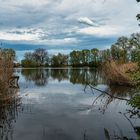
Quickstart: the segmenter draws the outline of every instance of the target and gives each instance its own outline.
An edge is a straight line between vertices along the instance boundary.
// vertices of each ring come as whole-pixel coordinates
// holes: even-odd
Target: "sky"
[[[10,48],[15,49],[17,53],[17,59],[22,59],[26,51],[32,51],[37,48],[45,48],[51,55],[59,52],[67,54],[73,50],[92,49],[92,48],[105,49],[110,47],[116,41],[118,37],[123,36],[130,36],[130,34],[140,31],[140,27],[138,26],[138,22],[136,18],[137,13],[140,13],[140,4],[135,1],[137,0],[19,0],[0,0],[0,37],[1,47]]]

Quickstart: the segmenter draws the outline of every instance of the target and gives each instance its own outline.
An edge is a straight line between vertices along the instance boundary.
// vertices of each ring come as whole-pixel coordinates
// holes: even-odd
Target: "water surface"
[[[1,101],[1,106],[5,106],[1,109],[0,126],[0,139],[3,140],[115,140],[128,140],[126,139],[136,140],[140,137],[140,115],[139,110],[130,106],[127,100],[131,99],[136,93],[134,89],[128,87],[108,86],[104,77],[101,71],[94,69],[85,68],[73,69],[15,69],[15,75],[19,75],[19,87],[10,89],[15,93],[8,105]],[[99,91],[95,89],[99,89],[106,92],[106,93]]]

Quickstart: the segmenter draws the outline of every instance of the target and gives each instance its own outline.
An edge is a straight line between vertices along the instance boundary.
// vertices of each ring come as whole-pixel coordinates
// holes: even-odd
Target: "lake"
[[[55,68],[53,69],[50,68],[46,69],[15,69],[13,74],[19,77],[18,85],[9,88],[10,89],[8,102],[0,101],[0,140],[136,140],[140,139],[140,113],[138,109],[131,106],[128,102],[137,92],[135,89],[129,87],[117,86],[109,86],[106,81],[104,74],[99,70],[87,68],[80,68],[76,69],[68,68]],[[14,94],[10,95],[12,91]]]

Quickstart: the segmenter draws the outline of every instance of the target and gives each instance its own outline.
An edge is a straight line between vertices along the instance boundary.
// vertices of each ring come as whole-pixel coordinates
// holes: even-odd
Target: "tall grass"
[[[137,70],[138,68],[137,64],[135,63],[130,62],[125,64],[119,64],[116,62],[113,61],[106,63],[104,67],[104,71],[105,75],[106,78],[109,83],[109,84],[120,85],[126,85],[133,86],[136,84],[133,81],[133,80],[129,74],[127,73],[129,72],[133,72]]]
[[[20,97],[19,99],[17,92],[18,94],[18,89],[12,88],[10,87],[9,82],[9,81],[13,75],[13,64],[12,60],[8,58],[0,51],[0,139],[8,139],[7,135],[8,136],[11,136],[8,134],[12,133],[12,125],[17,116],[18,112],[18,108],[20,104]]]

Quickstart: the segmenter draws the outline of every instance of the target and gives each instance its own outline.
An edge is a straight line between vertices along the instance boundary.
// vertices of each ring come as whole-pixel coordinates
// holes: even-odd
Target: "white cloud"
[[[98,25],[95,21],[88,19],[90,18],[84,17],[82,17],[78,19],[79,22],[85,24],[92,26],[98,26]]]
[[[0,32],[0,38],[1,40],[5,40],[18,41],[26,41],[37,40],[38,38],[38,36],[37,35],[27,34],[25,33],[21,35],[22,34],[14,34],[2,32]]]
[[[9,31],[9,30],[0,31],[0,39],[3,40],[19,41],[29,41],[40,40],[41,37],[45,36],[45,32],[41,29],[37,28],[39,29],[28,28],[24,29],[26,28],[22,29],[24,28],[20,29],[13,29]]]
[[[63,38],[61,39],[51,39],[41,40],[37,43],[41,44],[54,45],[62,45],[75,44],[79,42],[80,41],[75,38]]]
[[[110,27],[112,26],[109,26],[105,25],[107,26],[95,27],[88,27],[79,29],[77,32],[78,33],[90,35],[98,36],[99,37],[110,36],[114,36],[119,34],[121,30],[121,28],[116,26],[112,27],[114,26]]]
[[[48,51],[49,55],[57,55],[59,53],[66,54],[67,55],[71,52],[73,51],[69,49],[70,50],[58,49],[51,49],[49,50]]]
[[[43,6],[48,4],[49,2],[49,0],[21,0],[20,2],[17,0],[3,0],[5,1],[1,0],[0,1],[0,2],[6,5],[9,4],[7,5],[18,6],[24,6],[22,5],[37,7]]]
[[[4,40],[15,41],[18,43],[23,43],[23,42],[32,44],[43,45],[62,45],[71,44],[75,44],[79,42],[79,40],[78,40],[74,37],[55,38],[49,38],[49,34],[46,30],[39,28],[15,28],[17,29],[6,30],[0,31],[0,40]],[[69,31],[68,29],[67,31]],[[65,30],[64,32],[66,32]]]
[[[21,0],[19,3],[19,0],[0,0],[0,39],[16,41],[29,41],[30,43],[54,45],[58,45],[69,44],[77,44],[81,45],[88,44],[89,47],[93,42],[91,41],[91,37],[85,35],[97,36],[101,37],[106,36],[113,37],[132,34],[131,33],[140,31],[136,17],[137,13],[139,13],[139,4],[134,0],[104,0],[87,0],[28,0]],[[85,24],[88,26],[83,28],[81,23]],[[21,29],[14,29],[17,27],[21,27]],[[93,21],[97,21],[97,23]]]

